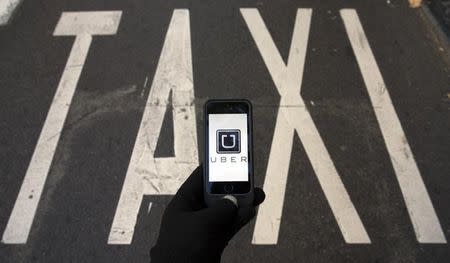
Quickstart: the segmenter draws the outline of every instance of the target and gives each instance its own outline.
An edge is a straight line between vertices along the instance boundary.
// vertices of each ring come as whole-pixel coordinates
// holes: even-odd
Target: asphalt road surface
[[[436,42],[429,25],[417,8],[412,10],[404,0],[372,1],[347,0],[339,1],[200,1],[132,0],[128,1],[9,0],[0,2],[0,188],[0,262],[149,262],[148,250],[155,242],[163,209],[181,183],[202,158],[202,105],[209,98],[247,98],[254,103],[255,181],[266,191],[267,200],[259,209],[257,217],[236,236],[224,253],[223,262],[446,262],[450,259],[450,65],[445,55],[447,48]]]

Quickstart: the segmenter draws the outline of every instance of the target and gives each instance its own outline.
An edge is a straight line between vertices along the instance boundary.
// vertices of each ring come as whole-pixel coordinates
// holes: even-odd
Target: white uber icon
[[[216,150],[218,154],[224,154],[239,153],[241,152],[240,141],[240,130],[238,129],[221,129],[216,131],[217,142],[216,146]]]

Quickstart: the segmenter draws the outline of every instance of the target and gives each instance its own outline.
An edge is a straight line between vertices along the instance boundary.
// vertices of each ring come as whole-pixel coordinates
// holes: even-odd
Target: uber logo
[[[217,153],[222,154],[239,153],[241,152],[240,141],[240,130],[236,129],[224,129],[222,130],[217,130],[216,135],[217,136],[217,140],[216,149]]]

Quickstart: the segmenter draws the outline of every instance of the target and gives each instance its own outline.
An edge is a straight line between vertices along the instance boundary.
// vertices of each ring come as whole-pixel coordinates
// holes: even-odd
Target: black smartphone
[[[204,111],[205,129],[205,134],[204,186],[204,190],[205,202],[209,205],[226,195],[233,195],[237,200],[239,206],[245,206],[252,205],[253,201],[253,147],[252,124],[252,104],[247,100],[238,99],[234,100],[210,100],[205,103]]]

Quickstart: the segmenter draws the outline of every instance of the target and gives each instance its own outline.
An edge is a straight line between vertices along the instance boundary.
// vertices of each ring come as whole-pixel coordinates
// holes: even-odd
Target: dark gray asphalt
[[[362,1],[354,0],[332,1],[296,1],[290,0],[268,1],[147,1],[141,0],[115,1],[24,0],[10,25],[0,29],[0,234],[4,231],[72,45],[74,37],[53,37],[53,32],[62,11],[123,10],[117,35],[94,37],[66,122],[27,243],[23,245],[0,244],[0,262],[145,262],[149,260],[148,251],[155,240],[162,211],[171,196],[146,196],[141,207],[132,245],[107,245],[107,240],[150,86],[143,86],[146,77],[153,78],[173,8],[186,8],[190,10],[193,66],[199,141],[202,141],[202,103],[209,98],[224,97],[241,97],[250,99],[255,105],[254,113],[256,185],[263,185],[280,98],[258,50],[239,11],[242,6],[258,8],[283,58],[287,60],[296,8],[312,8],[313,12],[302,89],[302,94],[310,113],[372,241],[364,245],[346,244],[299,139],[295,136],[278,245],[251,245],[254,222],[239,233],[224,253],[223,262],[446,262],[450,259],[450,244],[418,244],[377,122],[339,12],[340,8],[355,8],[358,13],[446,237],[450,241],[450,66],[443,58],[441,47],[432,38],[427,24],[416,9],[410,9],[406,1]],[[169,113],[164,125],[157,152],[158,156],[172,156],[171,117]],[[153,204],[150,215],[146,211],[150,200]]]

